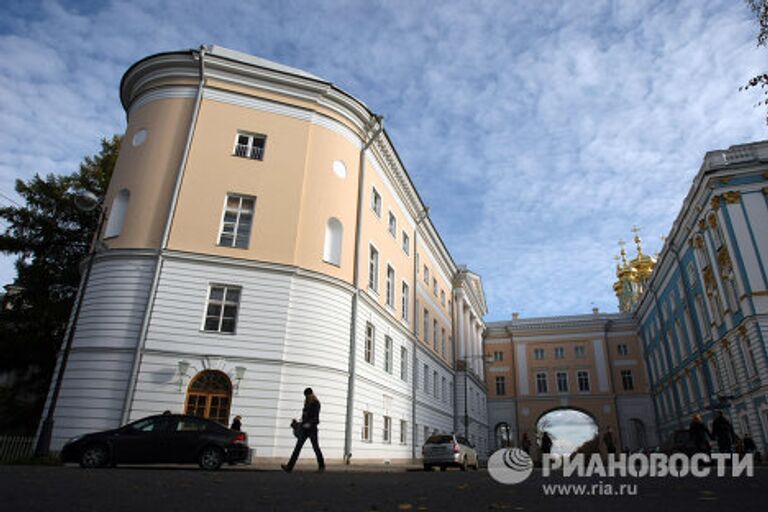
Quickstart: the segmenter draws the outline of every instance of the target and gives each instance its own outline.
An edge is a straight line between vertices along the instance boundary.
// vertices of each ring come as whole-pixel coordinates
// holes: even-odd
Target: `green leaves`
[[[73,191],[88,190],[100,197],[104,196],[117,158],[121,137],[115,136],[101,141],[101,152],[85,158],[77,172],[69,175],[36,175],[27,181],[17,180],[15,190],[24,200],[24,206],[11,206],[0,208],[0,217],[6,221],[8,227],[0,236],[0,252],[17,256],[15,263],[17,276],[6,298],[6,307],[0,310],[0,373],[7,377],[0,389],[0,432],[34,432],[80,280],[79,264],[86,257],[98,223],[98,213],[80,211],[74,206]]]

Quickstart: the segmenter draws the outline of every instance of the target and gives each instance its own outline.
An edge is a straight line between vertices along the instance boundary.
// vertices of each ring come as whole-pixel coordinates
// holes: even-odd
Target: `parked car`
[[[448,434],[438,434],[428,438],[422,448],[423,464],[425,471],[431,471],[433,467],[440,467],[440,471],[445,471],[448,466],[456,466],[465,472],[469,466],[476,470],[479,468],[479,462],[478,455],[473,445],[464,437]]]
[[[232,430],[218,423],[206,419],[183,415],[163,414],[144,418],[116,429],[82,435],[70,440],[63,448],[60,455],[63,462],[75,462],[86,468],[113,466],[121,464],[176,463],[198,463],[202,469],[216,470],[225,462],[232,464],[249,462],[250,456],[247,434]]]

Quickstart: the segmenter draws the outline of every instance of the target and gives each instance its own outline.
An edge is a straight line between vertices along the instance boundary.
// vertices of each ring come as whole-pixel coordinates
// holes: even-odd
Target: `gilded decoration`
[[[746,336],[747,332],[747,331],[746,327],[742,325],[743,326],[739,326],[738,331],[742,336]]]
[[[730,176],[725,176],[727,177],[723,177],[719,180],[722,185],[726,185],[731,181],[732,177]]]
[[[708,217],[708,222],[710,226],[714,228],[717,227],[718,224],[716,215],[713,214]]]
[[[719,209],[720,205],[720,196],[714,196],[711,200],[711,207],[716,210]]]
[[[724,196],[725,199],[728,204],[735,204],[739,202],[741,197],[741,193],[737,191],[733,191],[729,192],[725,192]]]
[[[706,221],[704,219],[700,219],[698,223],[698,225],[701,230],[705,230],[707,227]]]
[[[726,247],[721,247],[718,251],[718,264],[721,271],[721,275],[725,276],[730,274],[732,270],[732,262]]]
[[[699,236],[695,236],[691,241],[691,245],[695,248],[698,249],[702,249],[704,246],[704,241],[702,236],[698,235]],[[705,222],[703,220],[703,218],[701,222]]]

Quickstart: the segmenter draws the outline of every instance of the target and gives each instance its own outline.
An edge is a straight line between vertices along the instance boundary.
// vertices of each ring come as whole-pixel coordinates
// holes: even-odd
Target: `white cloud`
[[[388,130],[455,259],[482,274],[491,308],[489,319],[507,318],[513,310],[532,315],[588,312],[592,302],[604,310],[614,310],[612,259],[618,238],[629,238],[632,224],[642,225],[650,252],[660,246],[658,235],[667,233],[706,151],[765,137],[762,112],[751,108],[755,98],[736,90],[749,77],[764,68],[765,53],[754,48],[755,25],[746,6],[732,1],[536,2],[351,2],[218,2],[152,2],[107,2],[91,11],[50,0],[26,17],[23,9],[12,9],[0,39],[0,126],[0,190],[10,193],[13,180],[37,172],[72,172],[82,157],[97,151],[99,138],[125,129],[117,88],[122,74],[132,62],[151,53],[217,43],[305,69],[334,82],[386,116]],[[9,281],[14,273],[7,258],[0,278]]]

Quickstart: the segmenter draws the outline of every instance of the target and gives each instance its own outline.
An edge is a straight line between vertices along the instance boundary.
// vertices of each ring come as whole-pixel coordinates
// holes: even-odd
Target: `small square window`
[[[238,132],[234,150],[234,155],[239,157],[257,160],[263,160],[266,140],[266,135],[253,134]]]

